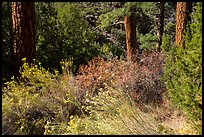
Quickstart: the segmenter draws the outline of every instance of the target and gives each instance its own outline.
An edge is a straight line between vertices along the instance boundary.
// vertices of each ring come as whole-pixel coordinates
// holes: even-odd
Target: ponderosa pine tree
[[[185,36],[184,32],[185,34],[184,30],[186,29],[187,22],[191,20],[190,15],[190,14],[192,11],[192,2],[177,2],[176,15],[176,44],[177,46],[182,45],[184,47],[185,47],[183,42],[184,34]]]
[[[16,77],[20,76],[19,70],[22,65],[22,59],[25,58],[28,63],[32,63],[35,56],[36,51],[35,46],[35,40],[34,21],[35,11],[33,2],[12,2],[12,28],[13,32],[12,45],[12,53],[14,65],[14,76]]]
[[[138,61],[136,60],[137,58],[137,51],[139,51],[139,47],[137,43],[136,36],[136,19],[135,8],[134,6],[130,6],[129,10],[130,14],[129,16],[124,16],[124,23],[126,35],[126,39],[127,55],[127,60],[130,61]]]

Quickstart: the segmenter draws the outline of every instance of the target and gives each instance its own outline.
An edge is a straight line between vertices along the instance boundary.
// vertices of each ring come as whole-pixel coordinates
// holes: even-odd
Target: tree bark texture
[[[186,28],[186,26],[189,20],[190,22],[191,20],[190,14],[192,11],[192,2],[177,2],[176,15],[176,45],[179,46],[183,46],[184,48],[184,39],[183,39],[185,34],[184,33],[186,32],[184,32]]]
[[[158,42],[156,46],[156,50],[159,51],[161,51],[162,39],[164,28],[164,6],[165,2],[159,2],[159,8],[160,12],[158,16],[159,16],[158,21],[158,27],[157,25],[158,29],[157,30]]]
[[[35,40],[34,21],[35,12],[34,7],[34,3],[32,2],[12,2],[12,25],[13,35],[12,46],[13,52],[12,50],[14,65],[14,76],[20,76],[19,70],[23,63],[21,59],[26,58],[26,62],[31,63],[32,63],[36,53],[35,44]]]
[[[137,43],[136,36],[136,16],[134,10],[134,8],[130,8],[131,15],[129,16],[124,16],[124,23],[126,35],[126,39],[127,55],[127,60],[130,61],[137,61],[137,52],[139,51],[139,47]]]

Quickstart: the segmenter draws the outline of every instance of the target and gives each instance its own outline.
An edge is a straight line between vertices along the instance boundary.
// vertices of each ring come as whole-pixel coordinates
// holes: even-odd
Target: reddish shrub
[[[110,76],[113,71],[114,67],[114,64],[110,61],[104,61],[105,60],[99,57],[98,57],[94,59],[87,65],[84,65],[80,67],[78,75],[76,76],[76,80],[77,84],[83,92],[84,91],[92,91],[93,94],[98,93],[100,88],[105,88],[104,83],[109,84],[111,83],[111,78]]]
[[[103,58],[98,57],[92,60],[89,64],[85,66],[81,66],[78,74],[76,77],[76,82],[82,92],[88,91],[92,91],[93,95],[98,93],[100,88],[104,88],[106,82],[109,86],[121,88],[128,91],[135,101],[143,102],[147,103],[157,101],[162,101],[162,93],[166,87],[160,78],[163,74],[163,57],[162,53],[158,53],[153,51],[142,55],[141,61],[140,65],[136,63],[121,60],[114,58],[106,62]]]

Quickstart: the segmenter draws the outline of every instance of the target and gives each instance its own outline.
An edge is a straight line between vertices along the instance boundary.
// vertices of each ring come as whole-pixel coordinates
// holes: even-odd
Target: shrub
[[[79,87],[82,91],[83,92],[88,91],[92,92],[93,95],[97,94],[99,91],[99,89],[104,87],[104,83],[106,83],[109,85],[111,85],[112,77],[114,76],[110,73],[113,72],[114,72],[114,66],[113,62],[107,62],[102,58],[98,57],[96,58],[95,58],[91,61],[90,61],[88,65],[85,65],[81,66],[77,76],[76,77],[76,82]]]
[[[70,117],[68,116],[78,114],[79,116],[81,112],[80,107],[80,96],[76,89],[71,82],[72,82],[72,76],[60,77],[56,70],[54,75],[50,73],[39,65],[33,64],[30,66],[25,62],[20,72],[22,76],[17,83],[15,80],[6,83],[6,87],[3,89],[2,102],[2,134],[16,134],[20,135],[24,134],[28,135],[39,134],[43,135],[44,131],[44,127],[47,121],[60,122],[68,122]]]
[[[96,58],[87,65],[81,67],[79,73],[76,77],[76,82],[79,86],[79,87],[82,92],[89,91],[93,94],[98,94],[100,88],[104,88],[104,83],[105,83],[112,87],[120,87],[121,89],[128,90],[133,97],[134,94],[136,100],[140,102],[147,102],[162,101],[162,93],[165,89],[165,85],[160,78],[163,74],[162,66],[163,62],[162,53],[150,52],[151,53],[144,54],[142,58],[142,62],[141,66],[136,63],[129,62],[115,58],[111,59],[112,60],[106,61],[101,58]]]

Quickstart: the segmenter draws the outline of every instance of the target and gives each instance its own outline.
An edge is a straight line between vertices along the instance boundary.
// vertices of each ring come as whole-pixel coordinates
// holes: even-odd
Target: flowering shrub
[[[21,70],[21,77],[17,83],[15,80],[8,82],[3,90],[2,101],[2,134],[10,135],[14,134],[21,135],[42,135],[44,132],[44,127],[47,121],[58,122],[68,122],[70,115],[80,114],[80,110],[81,102],[79,95],[76,89],[71,82],[72,78],[71,76],[63,77],[59,77],[59,75],[56,71],[56,74],[52,74],[47,71],[39,65],[35,65],[33,64],[30,66],[25,62]]]

